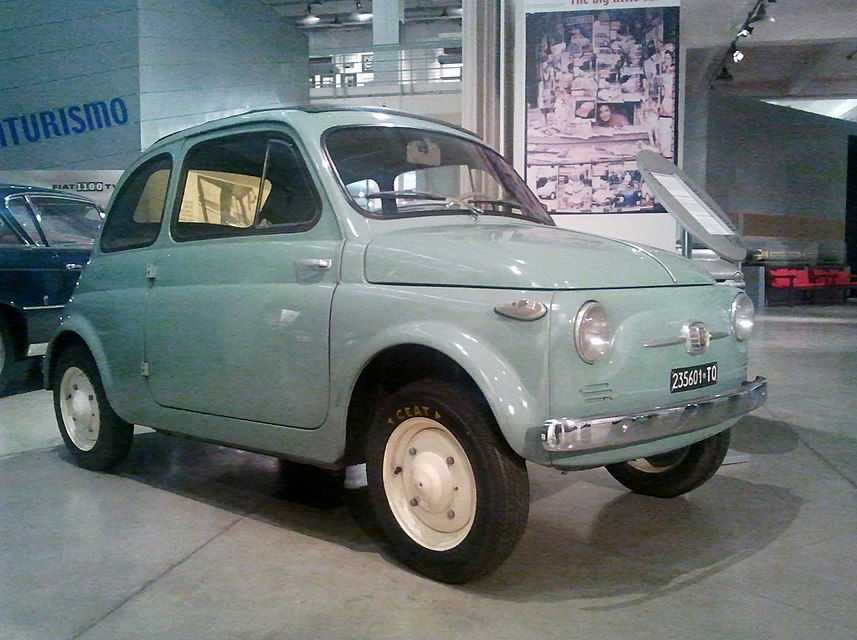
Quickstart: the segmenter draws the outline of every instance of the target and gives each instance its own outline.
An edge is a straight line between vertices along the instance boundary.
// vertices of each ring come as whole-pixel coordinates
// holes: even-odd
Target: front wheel
[[[369,497],[378,522],[394,555],[405,564],[425,576],[447,583],[463,583],[490,572],[507,558],[523,534],[529,509],[529,486],[525,462],[512,451],[499,433],[491,412],[471,390],[435,380],[423,380],[405,386],[383,402],[376,415],[368,435],[366,456]]]
[[[667,498],[677,497],[700,486],[713,476],[720,467],[727,452],[730,440],[730,430],[727,429],[715,435],[689,446],[661,454],[606,466],[607,471],[618,481],[633,492],[654,497]]]
[[[95,361],[86,349],[76,344],[62,351],[57,359],[52,378],[55,413],[61,435],[67,448],[79,466],[92,470],[105,470],[113,467],[125,458],[129,451],[133,434],[133,426],[120,418],[109,405]]]

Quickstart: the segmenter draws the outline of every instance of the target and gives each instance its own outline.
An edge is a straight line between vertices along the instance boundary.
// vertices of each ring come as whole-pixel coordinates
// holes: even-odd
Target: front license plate
[[[713,385],[717,383],[718,367],[716,362],[712,362],[691,367],[672,369],[670,373],[670,390],[672,393],[697,389]]]

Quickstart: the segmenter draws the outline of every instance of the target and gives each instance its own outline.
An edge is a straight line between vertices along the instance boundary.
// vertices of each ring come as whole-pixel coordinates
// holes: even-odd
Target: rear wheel
[[[715,435],[694,444],[662,454],[615,464],[607,465],[606,469],[615,479],[635,493],[663,498],[677,497],[700,486],[713,476],[720,467],[728,449],[731,431],[727,429]]]
[[[105,470],[113,467],[125,458],[130,448],[134,426],[123,420],[115,413],[107,400],[97,367],[90,353],[83,347],[75,345],[67,348],[58,356],[52,375],[54,406],[60,432],[66,446],[78,465],[91,470]]]
[[[469,390],[436,380],[422,380],[405,386],[386,399],[378,410],[369,433],[366,454],[369,497],[379,525],[396,557],[417,572],[442,582],[463,583],[490,572],[506,559],[520,539],[526,525],[529,505],[529,485],[524,461],[511,450],[500,434],[488,408]]]

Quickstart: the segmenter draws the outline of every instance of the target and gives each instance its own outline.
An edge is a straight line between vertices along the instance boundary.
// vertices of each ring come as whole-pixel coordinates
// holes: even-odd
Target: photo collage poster
[[[570,10],[526,14],[526,176],[528,184],[551,214],[665,212],[643,181],[634,157],[642,149],[652,149],[675,163],[677,151],[677,127],[679,6],[636,8]]]

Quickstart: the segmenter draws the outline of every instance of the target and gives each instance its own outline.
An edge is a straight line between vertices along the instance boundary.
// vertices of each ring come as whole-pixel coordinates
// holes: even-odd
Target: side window
[[[1,216],[0,218],[0,246],[20,245],[21,241],[12,229]]]
[[[30,197],[30,199],[43,233],[50,246],[72,246],[91,247],[103,220],[103,215],[97,206],[88,202],[58,197]]]
[[[183,169],[182,190],[173,231],[176,240],[188,240],[304,230],[313,224],[319,215],[318,198],[302,159],[291,143],[283,139],[270,139],[267,134],[243,134],[199,143],[187,153]]]
[[[142,165],[126,180],[108,212],[101,238],[101,250],[107,252],[150,246],[157,239],[164,210],[172,166],[170,155],[163,155],[152,159]]]
[[[8,210],[14,219],[30,239],[32,243],[38,246],[45,246],[45,242],[40,234],[29,206],[23,196],[8,198],[7,205]]]

